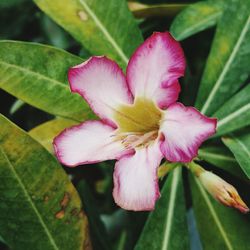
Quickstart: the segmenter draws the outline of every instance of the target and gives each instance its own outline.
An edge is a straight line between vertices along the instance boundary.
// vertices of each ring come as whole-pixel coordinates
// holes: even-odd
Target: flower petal
[[[161,124],[160,130],[166,139],[161,143],[161,149],[167,160],[175,162],[190,162],[198,153],[198,149],[202,142],[212,135],[216,132],[216,128],[217,120],[213,118],[209,118],[203,115],[193,107],[186,107],[180,103],[175,103],[168,107],[164,114],[163,120]]]
[[[122,71],[116,63],[109,59],[105,57],[91,57],[90,59],[83,63],[70,69],[68,75],[70,85],[72,92],[76,92],[80,94],[88,103],[92,109],[99,117],[113,126],[116,126],[115,122],[113,118],[114,113],[117,106],[132,103],[132,97],[127,85],[125,77]]]
[[[153,210],[156,202],[160,195],[159,191],[157,173],[157,168],[159,165],[163,156],[160,150],[158,141],[152,145],[145,148],[137,149],[134,155],[131,155],[123,157],[116,163],[114,174],[114,186],[113,195],[116,203],[121,207],[128,210],[140,211]]]
[[[113,159],[117,159],[127,153],[129,152],[123,148],[125,147],[118,141],[115,141],[113,136],[115,129],[108,125],[107,125],[100,121],[88,121],[76,126],[70,128],[65,130],[54,139],[54,146],[55,152],[59,161],[65,165],[70,166],[75,166],[83,164],[93,163]]]
[[[156,32],[143,43],[134,53],[129,62],[127,70],[127,80],[131,91],[135,98],[137,97],[144,97],[148,99],[153,99],[158,104],[160,108],[165,108],[176,101],[180,90],[177,79],[182,76],[183,76],[185,68],[185,61],[182,49],[179,43],[167,32],[164,33]],[[168,92],[173,93],[175,90],[175,94],[168,94]],[[171,85],[176,86],[171,88]]]

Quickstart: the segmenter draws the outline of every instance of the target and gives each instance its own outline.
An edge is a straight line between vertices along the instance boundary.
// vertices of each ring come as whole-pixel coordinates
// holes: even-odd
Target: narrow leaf
[[[211,0],[209,1],[199,2],[191,5],[181,12],[174,20],[170,28],[170,30],[174,37],[178,40],[182,40],[195,34],[210,27],[215,25],[221,16],[223,9],[223,0]]]
[[[224,170],[242,179],[246,179],[245,174],[242,172],[240,167],[233,155],[226,147],[216,146],[207,146],[209,147],[204,147],[199,150],[199,157],[200,159],[210,163],[215,166]]]
[[[250,132],[249,127],[248,129],[235,133],[230,134],[230,136],[222,139],[225,144],[232,152],[240,165],[242,169],[248,177],[250,180]]]
[[[54,119],[44,123],[36,127],[29,131],[29,135],[35,139],[47,149],[48,151],[53,152],[53,149],[52,144],[53,140],[59,133],[65,129],[77,124],[77,123],[71,120],[59,118],[58,119]]]
[[[62,2],[61,0],[33,0],[41,9],[66,30],[77,40],[94,55],[105,55],[119,62],[124,69],[126,66],[129,58],[138,45],[143,41],[140,31],[131,13],[128,9],[127,2],[124,0],[67,0]]]
[[[232,0],[227,2],[225,10],[218,24],[215,36],[202,79],[199,91],[197,96],[196,107],[201,110],[202,113],[210,115],[217,111],[219,107],[239,89],[249,76],[249,64],[250,48],[249,44],[250,36],[250,1],[240,0]]]
[[[149,216],[145,226],[137,244],[134,250],[142,250],[146,249],[157,250],[165,250],[169,249],[173,250],[182,249],[188,249],[189,242],[188,239],[188,234],[186,216],[184,196],[182,178],[181,173],[181,169],[182,168],[178,167],[172,171],[169,176],[165,183],[161,193],[162,195],[160,199],[157,203],[155,209]]]
[[[250,84],[248,84],[248,85],[226,102],[213,116],[218,118],[219,120],[218,119],[217,131],[216,136],[222,135],[240,128],[250,125],[250,98],[249,100],[250,94]]]
[[[79,196],[63,170],[54,157],[45,150],[40,144],[35,141],[27,134],[4,117],[0,115],[0,176],[1,180],[0,185],[0,234],[12,250],[33,249],[42,250],[85,249],[88,243],[87,220],[82,210],[82,205]]]
[[[231,250],[235,249],[240,250],[248,250],[248,245],[246,242],[248,242],[250,230],[249,229],[249,222],[246,218],[246,215],[243,215],[236,211],[231,208],[225,207],[212,198],[206,191],[199,182],[196,177],[190,178],[192,191],[193,207],[194,209],[198,227],[201,237],[203,248],[205,250],[224,249]],[[243,244],[244,241],[246,244]]]
[[[67,81],[67,70],[72,66],[83,62],[83,59],[70,54],[62,50],[48,46],[25,42],[1,41],[0,44],[0,88],[1,88],[21,100],[31,105],[54,115],[55,115],[76,120],[81,120],[88,115],[90,110],[88,106],[79,95],[73,94],[70,91]]]
[[[136,18],[141,18],[160,17],[173,17],[188,5],[189,4],[158,4],[150,5],[137,2],[128,2],[128,5],[130,10]]]

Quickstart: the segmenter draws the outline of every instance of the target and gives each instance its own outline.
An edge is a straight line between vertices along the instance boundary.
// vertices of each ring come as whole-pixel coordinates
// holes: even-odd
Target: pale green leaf
[[[237,211],[231,208],[226,207],[219,203],[207,193],[196,177],[190,178],[192,193],[193,206],[195,214],[197,224],[200,234],[204,250],[213,250],[217,249],[224,250],[248,250],[249,248],[248,243],[250,231],[250,224],[245,215],[241,214]]]
[[[128,9],[127,2],[124,0],[67,0],[63,1],[59,0],[33,0],[37,5],[41,9],[66,30],[87,49],[94,55],[105,55],[119,62],[121,66],[125,67],[131,55],[140,43],[143,41],[141,33],[131,13]]]
[[[151,212],[148,218],[145,226],[137,244],[134,250],[143,250],[147,249],[154,250],[171,250],[188,249],[189,242],[188,238],[188,234],[186,216],[184,196],[182,178],[181,171],[181,167],[176,167],[170,174],[167,179],[161,192],[161,197],[156,204],[155,210]]]
[[[1,88],[21,100],[31,105],[49,113],[58,116],[68,118],[75,120],[82,120],[90,115],[90,108],[79,95],[71,93],[67,79],[67,72],[70,67],[80,63],[84,60],[61,50],[48,46],[26,42],[4,41],[0,41],[0,88]]]
[[[226,102],[213,116],[217,118],[218,118],[217,131],[216,136],[222,135],[240,128],[250,125],[250,84],[248,84],[248,85]]]
[[[29,131],[29,135],[35,139],[46,148],[49,152],[53,152],[53,148],[52,143],[54,138],[61,132],[65,129],[77,124],[76,122],[71,120],[59,118],[57,118],[44,123],[36,127]]]
[[[242,169],[248,177],[249,179],[250,177],[250,128],[248,127],[247,129],[239,132],[230,134],[229,136],[222,139],[225,144],[232,152],[240,165]]]
[[[216,24],[221,16],[223,9],[224,0],[212,0],[206,1],[196,3],[191,5],[181,12],[174,20],[170,28],[172,35],[178,40],[182,40],[195,34],[212,26]]]
[[[223,104],[239,89],[249,76],[250,38],[250,1],[240,0],[231,0],[227,2],[225,10],[218,24],[215,36],[209,56],[201,82],[200,88],[197,96],[196,107],[201,110],[202,113],[209,115],[213,114]]]
[[[29,249],[44,250],[53,250],[86,249],[89,239],[88,240],[87,220],[82,210],[82,205],[79,197],[74,187],[61,167],[53,156],[37,142],[15,125],[1,115],[0,120],[0,176],[1,180],[0,185],[0,234],[12,250],[25,250]]]
[[[128,5],[130,10],[133,14],[135,17],[140,18],[160,17],[173,17],[188,5],[189,4],[181,4],[183,3],[177,4],[170,4],[172,3],[166,4],[152,4],[152,5],[140,3],[138,2],[128,2]]]

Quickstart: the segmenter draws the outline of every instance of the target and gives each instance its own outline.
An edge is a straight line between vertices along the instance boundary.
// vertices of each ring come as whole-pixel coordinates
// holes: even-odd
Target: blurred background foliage
[[[205,143],[199,152],[200,163],[203,167],[216,173],[237,187],[244,200],[250,205],[249,187],[250,168],[249,152],[244,154],[241,148],[242,142],[249,151],[249,137],[249,73],[250,54],[249,41],[249,23],[250,5],[248,0],[169,1],[165,0],[143,0],[136,2],[116,1],[106,1],[112,12],[121,11],[121,26],[113,29],[112,26],[117,18],[116,14],[108,16],[105,1],[91,1],[104,24],[113,31],[118,43],[124,45],[124,55],[116,52],[107,41],[103,41],[94,26],[81,26],[78,21],[87,17],[80,11],[80,19],[74,21],[70,14],[71,7],[76,9],[81,1],[11,0],[0,0],[0,46],[0,60],[15,60],[4,55],[8,52],[15,54],[15,58],[21,58],[18,63],[31,68],[34,63],[36,72],[44,72],[47,77],[65,84],[67,68],[78,63],[92,55],[101,52],[119,61],[123,69],[126,64],[126,59],[140,43],[154,31],[163,31],[170,30],[176,39],[180,41],[185,53],[187,64],[186,76],[181,81],[182,86],[181,101],[187,105],[195,105],[209,115],[215,115],[223,121],[216,137]],[[211,199],[185,169],[177,169],[161,180],[162,198],[157,204],[155,211],[150,214],[146,212],[130,212],[117,208],[112,199],[112,177],[114,162],[105,162],[89,166],[70,168],[63,167],[82,199],[84,209],[89,221],[92,246],[95,250],[164,249],[238,249],[250,249],[248,238],[250,231],[250,217],[224,207]],[[18,87],[15,77],[8,79],[5,68],[0,68],[0,113],[26,131],[52,153],[51,139],[63,129],[92,116],[87,107],[80,105],[81,99],[59,89],[51,94],[62,98],[57,107],[53,107],[54,103],[39,101],[39,89],[33,89],[29,95],[24,94],[25,85]],[[3,40],[16,40],[50,45],[71,52],[71,56],[60,50],[23,43],[11,45]],[[12,243],[8,246],[9,235],[14,232],[5,232],[0,249],[36,249],[34,248],[22,248]],[[46,71],[46,67],[42,65],[53,55],[53,67],[61,71],[61,75]],[[218,81],[227,87],[220,88],[214,95],[214,99],[210,99],[211,83]],[[228,115],[242,109],[242,114],[232,121],[228,121]],[[232,65],[226,66],[229,53],[237,53]],[[166,245],[165,230],[171,222],[169,238]],[[175,193],[176,199],[174,204],[169,204],[172,189]],[[169,222],[168,210],[170,205],[174,206],[174,211]],[[29,78],[26,83],[32,86],[36,83],[36,78]],[[240,140],[240,145],[228,132],[236,131],[233,135]],[[50,83],[45,81],[40,83],[46,90]],[[204,100],[210,100],[212,104],[204,108]],[[1,118],[9,129],[17,130]],[[128,34],[122,32],[128,27],[132,27]],[[4,225],[0,223],[0,235],[4,230]],[[238,37],[245,41],[237,45]],[[247,25],[242,27],[243,20],[247,20]],[[67,103],[63,102],[71,98],[71,104]],[[44,245],[37,249],[49,249]],[[238,45],[240,51],[233,52]],[[225,15],[225,8],[231,15]],[[17,131],[18,135],[25,137],[22,133]],[[220,134],[224,136],[223,141],[220,140]],[[228,71],[224,72],[225,67],[229,67]],[[72,250],[72,246],[64,249]],[[65,232],[65,238],[70,236]],[[129,8],[135,18],[130,14]]]

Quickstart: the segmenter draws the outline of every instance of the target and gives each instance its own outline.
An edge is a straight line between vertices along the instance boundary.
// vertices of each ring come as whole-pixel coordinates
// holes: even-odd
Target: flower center
[[[116,136],[116,140],[121,140],[126,148],[133,148],[137,147],[146,146],[157,138],[158,134],[159,126],[162,115],[162,113],[159,108],[155,105],[153,101],[143,98],[137,98],[132,105],[121,105],[116,113],[115,118],[118,125],[118,130]]]

